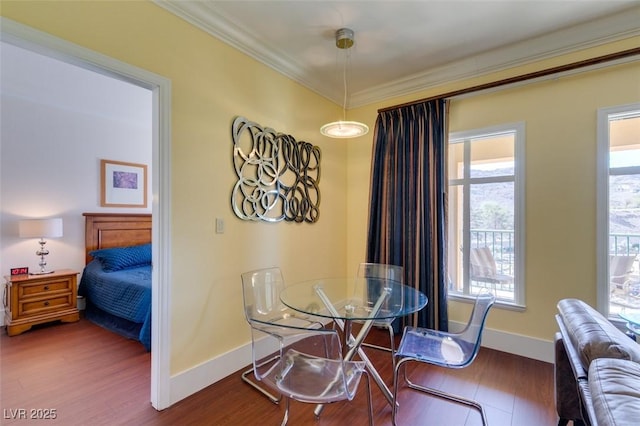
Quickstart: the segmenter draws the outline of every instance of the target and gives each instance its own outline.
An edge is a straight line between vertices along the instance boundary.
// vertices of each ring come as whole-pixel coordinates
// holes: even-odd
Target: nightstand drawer
[[[56,311],[62,308],[73,307],[72,299],[72,295],[70,294],[64,294],[57,297],[53,297],[36,300],[29,299],[28,301],[20,301],[18,309],[18,315],[21,316],[36,315],[45,313],[49,311]]]
[[[27,284],[21,285],[19,289],[19,297],[22,298],[45,296],[52,294],[63,292],[71,292],[71,280],[67,279],[51,281],[45,283]]]
[[[3,302],[5,307],[4,318],[7,334],[13,336],[28,330],[34,325],[54,321],[71,322],[79,320],[79,313],[76,305],[77,301],[77,271],[69,269],[62,269],[46,274],[40,274],[9,276],[5,276],[5,285]]]

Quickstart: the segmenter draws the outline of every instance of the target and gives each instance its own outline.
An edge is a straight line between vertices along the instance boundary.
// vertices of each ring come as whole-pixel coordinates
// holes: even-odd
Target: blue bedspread
[[[78,294],[85,297],[87,302],[87,317],[104,326],[129,337],[128,332],[121,332],[119,326],[113,325],[121,323],[118,319],[123,319],[132,323],[139,324],[139,333],[136,337],[149,351],[151,340],[151,265],[138,266],[111,272],[102,271],[102,265],[98,260],[94,260],[85,267],[79,286]],[[91,315],[89,310],[93,308],[97,308],[107,314],[114,315],[117,319],[104,319],[105,315]],[[131,330],[130,326],[125,328]]]

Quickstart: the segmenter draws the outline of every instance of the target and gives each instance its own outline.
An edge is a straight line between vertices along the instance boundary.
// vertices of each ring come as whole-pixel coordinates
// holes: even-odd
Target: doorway
[[[152,223],[153,254],[152,291],[152,342],[151,365],[151,405],[158,410],[166,408],[172,404],[169,390],[170,374],[170,326],[169,308],[170,292],[170,224],[169,220],[170,202],[170,107],[171,85],[168,79],[62,40],[5,18],[0,18],[2,42],[70,64],[77,66],[85,70],[130,83],[152,92],[152,135],[151,139]]]

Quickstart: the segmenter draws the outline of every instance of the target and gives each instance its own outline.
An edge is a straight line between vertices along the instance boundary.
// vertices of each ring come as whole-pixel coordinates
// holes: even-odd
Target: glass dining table
[[[640,335],[640,312],[634,311],[629,312],[622,312],[618,314],[620,317],[626,321],[626,325],[628,332],[627,334],[635,340],[638,340]]]
[[[352,360],[356,354],[366,363],[369,374],[374,380],[389,403],[393,403],[392,393],[361,347],[362,343],[376,320],[401,317],[419,311],[427,305],[428,300],[425,294],[410,286],[388,279],[351,277],[353,278],[327,278],[310,280],[289,285],[281,292],[280,297],[283,304],[296,311],[334,321],[343,332],[344,360]],[[352,326],[354,321],[363,324],[355,338],[352,334]],[[322,411],[319,405],[316,409],[317,416]]]

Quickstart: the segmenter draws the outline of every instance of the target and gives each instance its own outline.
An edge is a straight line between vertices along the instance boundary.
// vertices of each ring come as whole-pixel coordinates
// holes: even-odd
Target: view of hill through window
[[[640,174],[622,174],[620,175],[611,175],[609,179],[609,232],[615,234],[640,234]],[[640,149],[616,151],[610,152],[610,168],[615,169],[640,166]],[[634,247],[637,254],[640,250],[640,247]]]
[[[619,176],[610,176],[610,233],[623,233],[636,234],[640,233],[640,175],[623,175]]]
[[[471,210],[470,225],[471,229],[496,230],[514,230],[514,186],[513,182],[494,182],[492,183],[472,185],[470,193],[470,201]],[[477,178],[501,176],[510,176],[514,175],[514,170],[512,162],[495,163],[478,165],[472,164],[471,166],[473,178]]]

